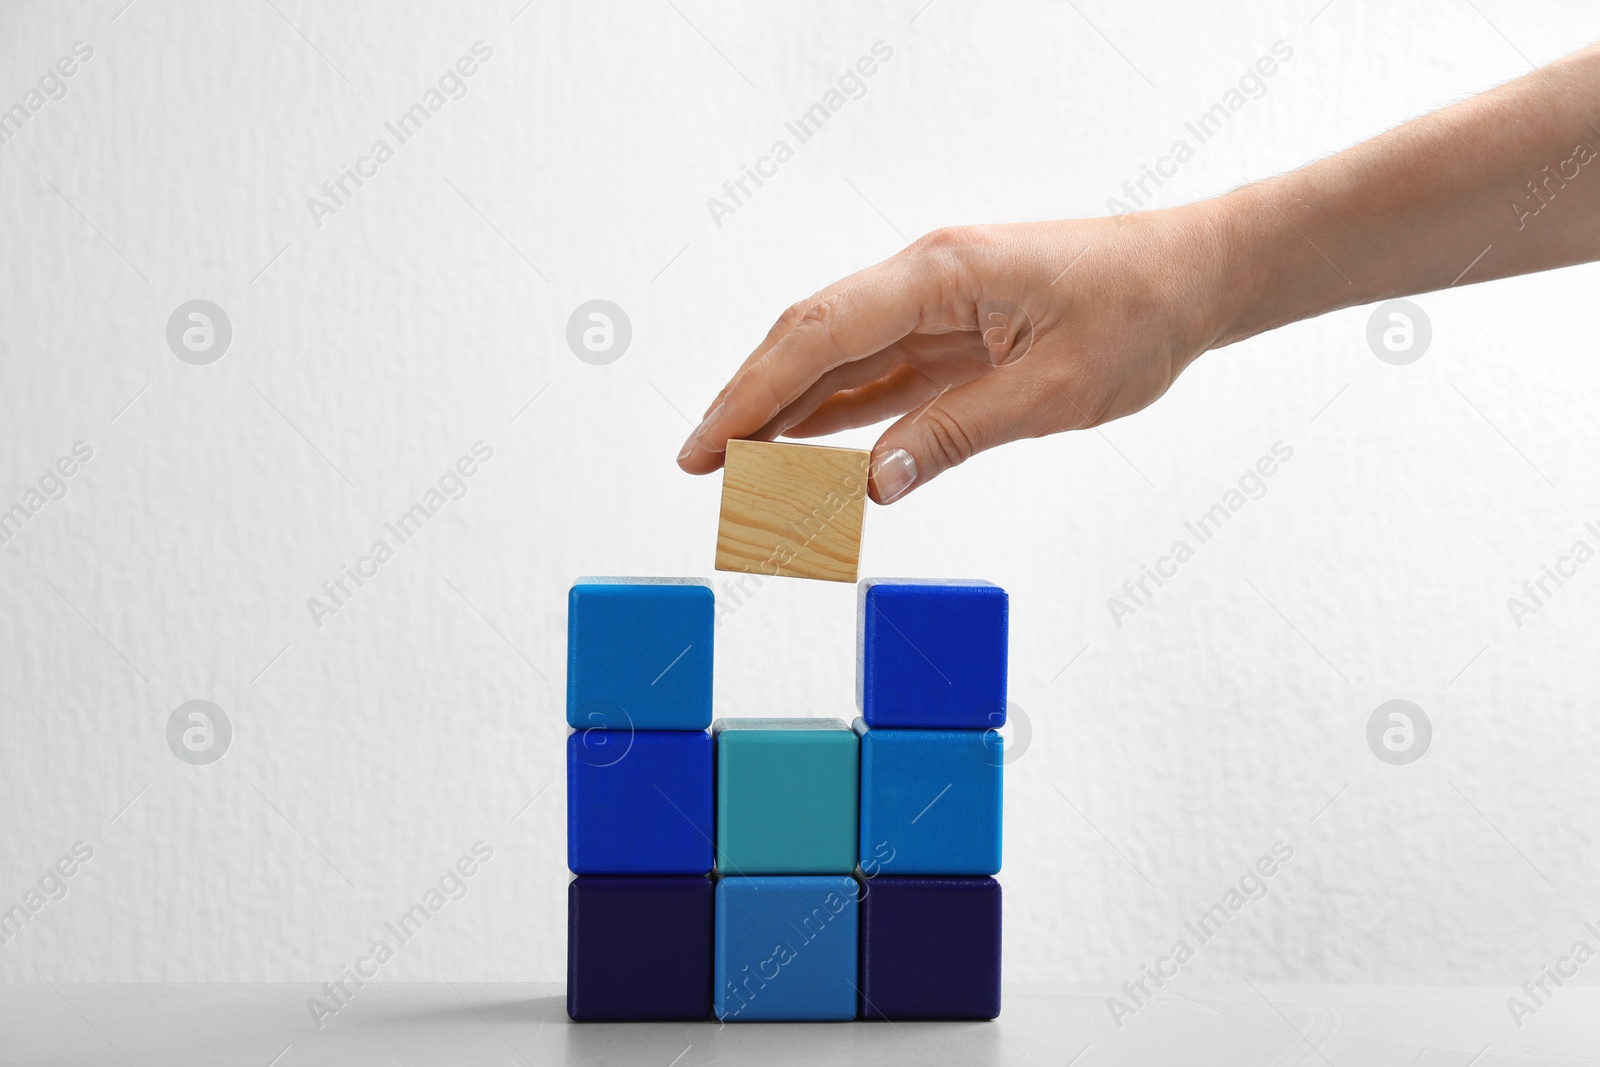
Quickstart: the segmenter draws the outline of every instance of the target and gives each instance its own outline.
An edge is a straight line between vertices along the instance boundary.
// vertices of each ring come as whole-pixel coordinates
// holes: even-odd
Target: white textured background
[[[324,980],[357,957],[478,838],[495,856],[383,973],[394,979],[559,979],[564,973],[563,629],[566,585],[579,573],[710,574],[719,479],[681,476],[672,456],[715,389],[785,304],[943,224],[1094,214],[1279,39],[1294,56],[1157,197],[1174,204],[1301,164],[1600,38],[1600,16],[1588,2],[1250,2],[746,5],[695,1],[308,4],[108,1],[0,7],[0,107],[11,103],[80,38],[95,55],[0,154],[0,508],[81,438],[95,457],[0,553],[0,907],[11,904],[80,838],[96,855],[0,954],[0,977],[15,980]],[[1032,720],[1032,744],[1009,772],[1006,827],[1007,979],[1120,981],[1154,959],[1276,839],[1297,856],[1185,971],[1179,990],[1235,980],[1518,983],[1565,951],[1600,910],[1595,562],[1519,629],[1505,602],[1598,519],[1594,267],[1422,297],[1435,337],[1422,362],[1393,368],[1366,348],[1366,308],[1331,315],[1204,358],[1155,409],[1104,429],[988,453],[867,521],[866,573],[988,576],[1012,591],[1012,695]],[[851,715],[854,589],[770,581],[719,631],[717,714]],[[454,503],[319,630],[305,603],[480,438],[495,454]],[[1105,602],[1279,439],[1295,456],[1145,610],[1115,627]],[[480,38],[494,57],[349,204],[317,228],[305,203]],[[751,202],[716,227],[705,202],[880,39],[894,57]],[[1396,769],[1367,751],[1366,718],[1393,696],[1422,704],[1437,730],[1423,761]],[[193,697],[217,701],[237,731],[223,761],[191,768],[166,749],[166,718]],[[568,312],[597,296],[627,309],[633,346],[610,367],[580,363],[563,340]],[[190,367],[166,349],[167,316],[197,296],[226,309],[235,337],[220,363]]]

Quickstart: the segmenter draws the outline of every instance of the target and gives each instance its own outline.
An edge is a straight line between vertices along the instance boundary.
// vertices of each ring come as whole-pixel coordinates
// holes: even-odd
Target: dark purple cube
[[[701,876],[579,876],[569,884],[567,1008],[570,1018],[579,1021],[703,1020],[710,1017],[712,1002],[713,883]]]
[[[1000,1013],[1001,939],[1001,887],[990,877],[875,877],[868,880],[860,904],[861,1017],[868,1019],[993,1019]]]

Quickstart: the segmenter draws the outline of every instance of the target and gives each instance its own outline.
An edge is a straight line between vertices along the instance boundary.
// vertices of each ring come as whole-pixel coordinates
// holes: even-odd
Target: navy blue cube
[[[860,801],[859,864],[868,875],[992,875],[1000,872],[1002,860],[1003,742],[998,732],[981,730],[871,729],[858,717],[854,727],[860,738]]]
[[[866,881],[861,902],[861,1017],[869,1019],[993,1019],[1000,1013],[1001,935],[1001,888],[993,878],[879,877]]]
[[[867,726],[881,727],[981,729],[1003,727],[1006,715],[1008,598],[1004,589],[982,580],[865,579],[858,585],[858,705]]]
[[[653,731],[591,730],[572,733],[568,739],[568,866],[576,874],[707,874],[714,867],[713,742],[705,731]]]
[[[702,579],[650,578],[580,578],[569,594],[567,700],[567,721],[574,729],[703,730],[711,725],[715,598],[708,582]]]
[[[711,1012],[713,885],[706,877],[577,877],[569,885],[567,1004],[568,1017],[578,1021],[704,1020]]]

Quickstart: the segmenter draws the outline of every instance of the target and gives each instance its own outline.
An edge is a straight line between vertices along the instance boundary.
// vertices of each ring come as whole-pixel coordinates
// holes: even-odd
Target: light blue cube
[[[579,730],[703,730],[711,725],[715,600],[709,581],[687,578],[580,578],[569,593],[567,703],[567,724]]]
[[[995,730],[898,729],[869,728],[859,717],[853,726],[860,737],[861,760],[859,862],[865,875],[995,875],[1003,865],[1001,840],[1003,752],[1001,735]]]
[[[773,1020],[818,1021],[855,1019],[857,1012],[858,921],[859,883],[852,876],[723,877],[716,885],[714,951],[714,1014],[724,1022]]]

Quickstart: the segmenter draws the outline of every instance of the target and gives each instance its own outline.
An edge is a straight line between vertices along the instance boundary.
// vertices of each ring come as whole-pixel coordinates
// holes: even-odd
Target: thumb
[[[873,450],[870,470],[872,495],[875,502],[886,505],[982,451],[1032,434],[1036,405],[1031,402],[1032,388],[1010,368],[1002,368],[961,386],[947,389],[927,404],[903,417],[884,433]]]

